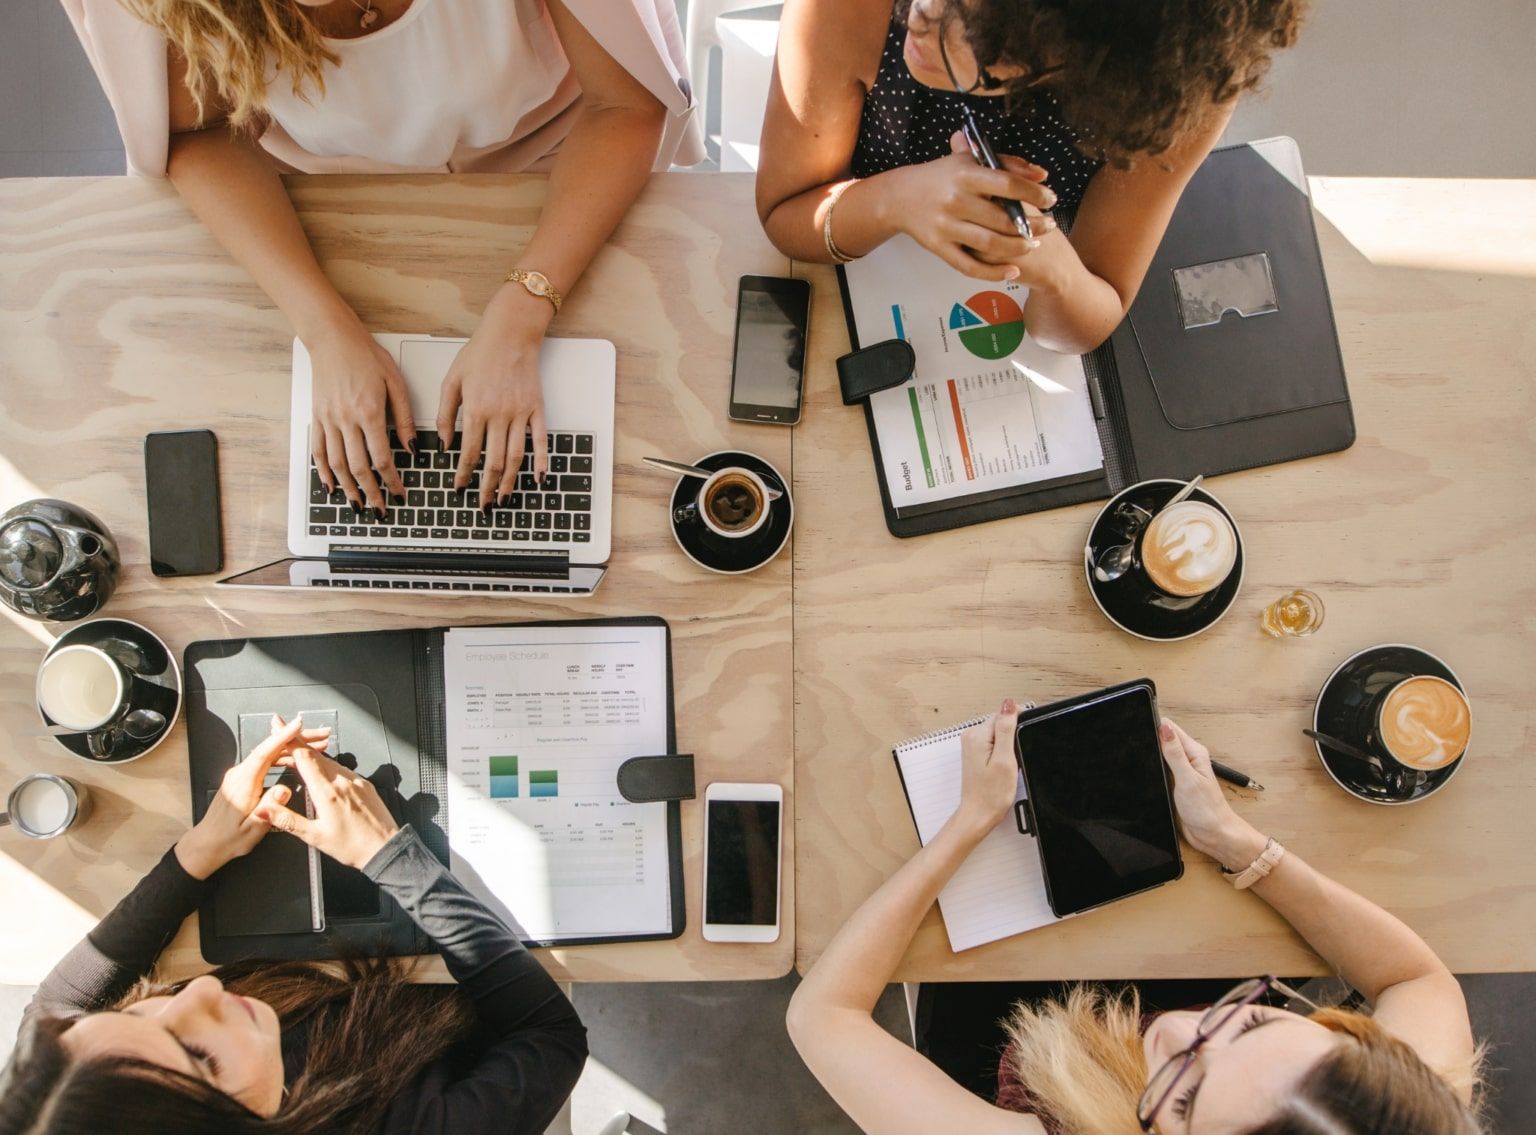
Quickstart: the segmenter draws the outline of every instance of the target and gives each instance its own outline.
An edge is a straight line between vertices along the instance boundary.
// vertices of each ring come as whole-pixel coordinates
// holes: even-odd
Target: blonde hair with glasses
[[[1034,1111],[1052,1130],[1067,1135],[1141,1135],[1136,1108],[1149,1076],[1141,1036],[1142,1006],[1134,988],[1118,994],[1101,987],[1083,985],[1072,988],[1062,1000],[1017,1005],[1004,1025],[1011,1043],[1005,1058],[1018,1082],[1026,1086]],[[1410,1047],[1363,1014],[1339,1009],[1320,1009],[1308,1019],[1348,1039],[1316,1063],[1275,1116],[1244,1135],[1482,1135],[1477,1109],[1463,1104],[1456,1094],[1477,1089],[1481,1050],[1459,1068],[1431,1069]]]

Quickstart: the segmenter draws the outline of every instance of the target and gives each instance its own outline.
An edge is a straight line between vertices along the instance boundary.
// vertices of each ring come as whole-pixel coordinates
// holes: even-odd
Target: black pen
[[[1263,792],[1264,787],[1246,774],[1219,761],[1211,760],[1213,772],[1218,779],[1224,780],[1239,787]]]
[[[984,167],[995,170],[1003,169],[969,106],[962,104],[963,132],[975,161]],[[1033,235],[1028,219],[1019,201],[995,196],[994,201],[1006,212],[1020,236],[1032,241]]]

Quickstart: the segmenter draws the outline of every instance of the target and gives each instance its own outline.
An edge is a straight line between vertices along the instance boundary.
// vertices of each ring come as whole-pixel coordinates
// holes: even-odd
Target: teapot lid
[[[45,586],[57,575],[65,557],[64,549],[58,533],[44,521],[30,517],[21,517],[0,529],[0,580],[10,587],[31,589]]]

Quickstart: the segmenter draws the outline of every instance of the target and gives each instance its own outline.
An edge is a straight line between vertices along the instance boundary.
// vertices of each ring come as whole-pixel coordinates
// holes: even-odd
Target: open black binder
[[[239,716],[341,708],[340,751],[356,761],[356,771],[374,780],[398,821],[409,822],[440,861],[449,864],[443,652],[444,627],[421,629],[193,642],[184,653],[189,760],[194,823],[203,816],[225,772],[241,757]],[[319,959],[345,955],[385,956],[430,953],[433,946],[398,905],[360,873],[321,856],[326,928],[316,934],[308,923],[309,893],[305,859],[295,836],[271,832],[251,854],[231,862],[216,875],[214,895],[198,912],[203,957],[215,964],[254,959]],[[674,938],[684,932],[685,916],[680,802],[667,801],[667,843],[670,872],[671,926],[667,933],[525,942],[528,946],[590,944]],[[606,625],[657,626],[666,629],[666,725],[668,753],[677,751],[669,627],[659,616],[492,625],[571,627]]]
[[[887,526],[898,537],[913,536],[1110,497],[1127,486],[1151,478],[1209,476],[1342,450],[1354,443],[1355,429],[1339,345],[1300,156],[1293,139],[1283,137],[1213,150],[1187,186],[1129,313],[1105,345],[1082,359],[1105,463],[1102,472],[897,509],[885,478],[873,410],[866,399],[864,407]],[[861,348],[845,273],[837,270],[852,347]]]

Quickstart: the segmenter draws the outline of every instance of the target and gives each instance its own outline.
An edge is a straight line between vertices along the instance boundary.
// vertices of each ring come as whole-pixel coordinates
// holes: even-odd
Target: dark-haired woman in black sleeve
[[[398,828],[371,783],[322,754],[328,732],[274,719],[274,735],[228,773],[209,812],[47,977],[27,1010],[13,1058],[0,1074],[0,1135],[71,1135],[102,1132],[355,1135],[425,1133],[537,1135],[545,1130],[573,1088],[587,1054],[585,1030],[566,996],[506,927],[450,875],[409,827]],[[359,868],[402,905],[439,949],[457,987],[411,984],[388,962],[353,963],[339,969],[304,963],[228,967],[177,986],[155,987],[142,980],[181,923],[206,897],[210,876],[227,861],[246,853],[272,828],[288,831],[342,863]],[[285,807],[287,788],[262,789],[263,775],[275,764],[291,765],[302,778],[316,814],[309,820]]]
[[[1030,289],[1025,312],[1031,335],[1042,347],[1083,354],[1107,338],[1131,304],[1184,187],[1226,127],[1237,96],[1259,84],[1273,51],[1293,44],[1307,0],[896,0],[809,0],[786,0],[762,140],[756,199],[766,232],[780,250],[796,259],[827,263],[865,255],[894,235],[904,232],[952,266],[977,279],[1015,282]],[[976,165],[959,131],[968,104],[1006,168],[994,172]],[[1034,236],[1022,237],[992,197],[1020,200]],[[1070,239],[1059,230],[1050,214],[1059,207],[1076,210]]]

